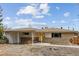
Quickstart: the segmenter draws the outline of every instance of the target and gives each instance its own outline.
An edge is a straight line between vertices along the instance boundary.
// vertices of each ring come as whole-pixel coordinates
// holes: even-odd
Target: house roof
[[[23,32],[27,31],[31,31],[29,32],[34,31],[37,29],[33,28],[20,28],[16,29],[7,29],[3,31],[7,32],[12,31],[10,32],[18,31],[22,32],[25,31]]]
[[[38,32],[76,32],[78,31],[74,31],[65,29],[53,28],[40,29],[32,28],[20,28],[18,29],[7,29],[3,31],[7,32],[11,32],[10,31],[12,32],[16,31],[23,32],[28,31],[26,32],[30,31],[28,32],[35,32],[33,31]]]
[[[53,28],[49,28],[45,29],[37,30],[39,32],[77,32],[75,31],[65,29]]]

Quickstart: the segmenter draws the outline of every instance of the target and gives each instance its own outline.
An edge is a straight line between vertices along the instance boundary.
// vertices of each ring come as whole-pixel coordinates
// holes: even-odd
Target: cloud
[[[2,22],[4,26],[5,25],[7,24],[7,25],[11,23],[11,21],[10,17],[5,17]]]
[[[72,19],[72,23],[78,24],[79,23],[79,19],[77,17],[76,19]]]
[[[12,23],[13,23],[12,19],[9,17],[5,17],[2,22],[4,27],[8,27],[6,28],[12,27]]]
[[[44,18],[44,15],[39,15],[41,16],[32,16],[35,18]]]
[[[29,5],[36,7],[38,7],[40,3],[30,3]]]
[[[35,22],[31,20],[33,19],[21,19],[17,20],[14,22],[20,25],[23,25],[34,24],[46,25],[47,24],[43,22],[39,23],[41,22]]]
[[[7,17],[4,19],[9,20],[10,20],[10,17]]]
[[[21,15],[26,14],[24,15],[29,14],[30,14],[34,17],[39,18],[44,18],[45,15],[49,15],[50,13],[49,12],[49,8],[50,8],[47,3],[42,3],[44,4],[31,4],[27,6],[23,7],[22,8],[18,10],[17,15]]]
[[[14,20],[14,24],[15,24],[13,28],[24,28],[22,27],[26,28],[28,27],[32,27],[35,28],[33,27],[40,28],[42,27],[40,26],[44,26],[48,25],[44,22],[36,22],[31,19],[16,19],[18,20]]]
[[[61,23],[66,23],[66,21],[65,20],[61,20]]]
[[[67,23],[65,20],[56,21],[54,20],[53,19],[52,23],[55,24]]]
[[[48,4],[40,4],[40,7],[39,7],[42,13],[43,14],[47,14],[49,12],[49,8]]]
[[[18,19],[14,22],[18,25],[24,26],[28,25],[32,23],[32,19]]]
[[[66,17],[70,16],[70,12],[65,12],[64,15],[64,17]]]
[[[33,22],[32,24],[41,26],[42,25],[48,25],[44,22]]]
[[[79,22],[79,19],[72,19],[73,22]]]
[[[52,21],[52,23],[56,23],[56,21]]]
[[[44,22],[36,22],[31,19],[23,19],[13,18],[16,20],[14,20],[9,17],[5,17],[5,18],[2,22],[5,27],[10,28],[18,28],[25,27],[25,28],[30,26],[40,28],[40,26],[43,26],[48,25]]]
[[[35,15],[36,11],[36,9],[32,6],[26,6],[28,7],[24,7],[20,9],[19,10],[17,13],[17,15],[24,14],[30,14]]]
[[[60,7],[56,7],[57,10],[60,10]]]

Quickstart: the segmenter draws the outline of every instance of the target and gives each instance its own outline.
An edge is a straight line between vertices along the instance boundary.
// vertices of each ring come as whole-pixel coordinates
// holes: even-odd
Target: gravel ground
[[[0,44],[0,55],[3,56],[22,56],[23,54],[23,56],[27,55],[27,56],[32,54],[30,50],[31,46],[32,45],[23,45],[11,44]]]
[[[10,44],[0,44],[0,56],[79,56],[79,48],[67,47],[53,46],[49,46],[35,45],[30,45],[24,44],[24,45]]]

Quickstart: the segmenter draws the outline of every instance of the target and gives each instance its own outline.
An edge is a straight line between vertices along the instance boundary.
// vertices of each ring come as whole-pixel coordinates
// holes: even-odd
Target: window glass
[[[61,37],[61,33],[52,33],[52,37]]]
[[[29,33],[25,32],[24,31],[23,35],[29,35]]]

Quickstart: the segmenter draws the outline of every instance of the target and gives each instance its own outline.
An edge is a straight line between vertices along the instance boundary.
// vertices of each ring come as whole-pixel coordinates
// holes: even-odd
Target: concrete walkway
[[[41,46],[39,45],[44,46],[51,46],[54,47],[52,46],[59,47],[64,47],[75,48],[79,48],[79,46],[77,45],[55,45],[47,43],[35,43],[31,45],[36,45]]]

